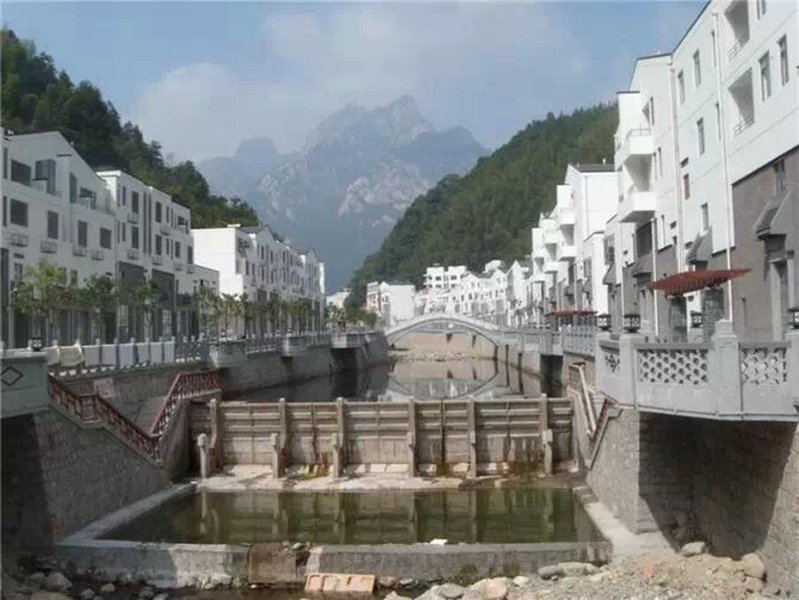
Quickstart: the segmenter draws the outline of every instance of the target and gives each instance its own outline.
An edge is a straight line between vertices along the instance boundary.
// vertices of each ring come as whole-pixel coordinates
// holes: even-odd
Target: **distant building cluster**
[[[78,289],[94,276],[111,278],[118,294],[114,306],[104,311],[103,341],[198,335],[198,320],[193,299],[197,290],[207,288],[215,294],[228,294],[247,299],[255,309],[242,315],[228,335],[265,334],[275,317],[260,309],[272,299],[284,308],[292,301],[302,300],[309,305],[305,321],[321,322],[324,306],[324,266],[311,251],[296,250],[277,238],[267,227],[249,228],[233,225],[211,229],[192,229],[190,210],[163,192],[120,170],[93,170],[59,132],[14,135],[4,131],[2,139],[3,171],[2,240],[2,340],[7,347],[25,347],[33,334],[32,316],[22,313],[12,304],[14,286],[42,261],[62,269],[69,284]],[[65,299],[57,317],[60,343],[93,342],[88,310]],[[137,293],[146,281],[156,292],[145,304]],[[294,315],[284,314],[283,325],[291,328]]]

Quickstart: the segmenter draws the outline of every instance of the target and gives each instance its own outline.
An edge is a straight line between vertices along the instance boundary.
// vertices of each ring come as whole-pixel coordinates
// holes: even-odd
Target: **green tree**
[[[218,336],[219,321],[221,310],[220,299],[217,293],[210,287],[203,286],[194,290],[192,297],[192,304],[193,310],[197,316],[200,333],[205,337],[211,336],[213,331],[213,337]]]
[[[23,274],[23,279],[14,283],[11,292],[11,304],[20,314],[31,316],[34,322],[34,332],[38,332],[44,342],[48,343],[59,338],[58,315],[61,310],[70,308],[75,304],[76,290],[67,277],[66,269],[41,261],[35,265],[28,267]]]
[[[153,329],[153,319],[154,311],[161,306],[163,295],[156,282],[151,278],[147,278],[132,289],[130,296],[133,306],[137,307],[140,311],[144,322],[144,335],[146,340],[151,340],[154,334]]]
[[[114,279],[106,275],[98,276],[93,274],[86,281],[83,287],[77,290],[78,304],[89,309],[92,326],[91,339],[98,339],[105,340],[105,314],[116,309],[117,295]]]

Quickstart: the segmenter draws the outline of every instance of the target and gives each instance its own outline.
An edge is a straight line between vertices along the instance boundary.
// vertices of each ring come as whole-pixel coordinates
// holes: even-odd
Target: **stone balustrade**
[[[595,346],[596,360],[596,390],[620,405],[645,411],[728,420],[762,420],[799,421],[799,331],[790,331],[785,342],[740,343],[729,321],[719,321],[709,343],[649,343],[641,334],[622,334],[618,341],[611,340],[606,332],[598,334]]]

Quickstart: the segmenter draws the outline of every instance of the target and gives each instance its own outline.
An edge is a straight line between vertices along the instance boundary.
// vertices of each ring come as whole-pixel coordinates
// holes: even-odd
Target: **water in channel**
[[[319,493],[252,491],[230,492],[200,492],[171,500],[149,513],[108,533],[106,539],[152,542],[215,544],[245,544],[288,541],[321,544],[372,544],[428,542],[440,537],[451,543],[530,543],[595,541],[601,538],[580,503],[568,488],[515,487],[415,492],[396,491]]]

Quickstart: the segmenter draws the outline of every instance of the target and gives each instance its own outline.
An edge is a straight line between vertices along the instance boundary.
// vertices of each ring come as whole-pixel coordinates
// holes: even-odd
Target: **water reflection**
[[[411,397],[421,400],[441,400],[471,397],[478,399],[488,399],[510,394],[522,394],[538,396],[543,390],[539,379],[527,373],[522,373],[498,361],[475,359],[456,360],[402,361],[387,365],[375,365],[364,371],[349,371],[292,383],[264,388],[230,399],[258,402],[274,402],[284,397],[288,402],[327,402],[339,397],[362,401],[377,400],[406,401]]]
[[[601,539],[583,508],[569,489],[515,487],[500,489],[482,489],[427,492],[313,493],[249,491],[243,492],[202,492],[172,500],[153,511],[107,534],[105,539],[182,543],[255,543],[275,541],[306,542],[322,544],[371,544],[427,542],[435,538],[443,538],[453,543],[468,542],[520,543],[586,541]]]

